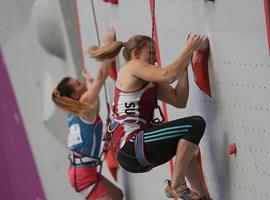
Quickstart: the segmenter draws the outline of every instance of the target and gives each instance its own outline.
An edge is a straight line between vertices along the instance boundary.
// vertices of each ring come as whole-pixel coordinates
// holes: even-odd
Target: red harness
[[[146,159],[144,152],[144,129],[149,128],[154,125],[158,125],[163,123],[164,121],[164,116],[159,106],[155,108],[158,109],[159,113],[160,113],[161,119],[157,118],[155,118],[149,123],[148,123],[143,119],[139,117],[132,116],[126,115],[115,117],[111,122],[108,127],[108,132],[112,133],[113,135],[115,148],[116,150],[116,154],[119,153],[121,140],[124,135],[125,131],[123,125],[121,124],[139,124],[140,128],[128,134],[128,135],[125,140],[126,144],[131,138],[135,136],[135,143],[134,145],[136,157],[141,166],[147,167],[146,171],[150,171],[154,166],[154,163],[152,163]]]

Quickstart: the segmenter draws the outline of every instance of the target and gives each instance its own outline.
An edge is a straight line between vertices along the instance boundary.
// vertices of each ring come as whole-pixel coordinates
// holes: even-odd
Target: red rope
[[[270,18],[270,14],[269,11],[270,5],[270,1],[268,0],[264,0],[265,17],[266,21],[266,27],[268,39],[268,43],[269,53],[270,56],[270,20],[269,22]]]
[[[158,35],[156,22],[155,11],[155,0],[149,0],[150,4],[150,8],[152,21],[152,36],[156,44],[156,52],[157,60],[160,67],[161,65],[161,61],[159,45],[158,39]],[[165,119],[165,121],[168,121],[168,115],[166,103],[162,102],[162,108]],[[173,159],[171,159],[169,163],[170,165],[170,175],[172,175],[173,171]]]

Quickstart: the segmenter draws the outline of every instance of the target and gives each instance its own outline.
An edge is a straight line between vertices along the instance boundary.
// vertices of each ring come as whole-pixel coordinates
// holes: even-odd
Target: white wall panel
[[[189,101],[186,109],[178,109],[168,106],[168,115],[170,120],[192,115],[202,115],[208,124],[201,144],[202,158],[206,181],[214,200],[237,200],[242,199],[253,200],[257,199],[264,200],[270,199],[269,187],[270,183],[270,127],[269,123],[270,115],[270,83],[269,79],[270,69],[270,61],[265,24],[263,1],[253,0],[217,0],[213,2],[202,0],[156,0],[156,15],[162,66],[169,64],[185,47],[185,38],[188,32],[206,34],[209,38],[211,49],[211,56],[209,60],[209,72],[212,94],[211,98],[202,93],[195,84],[191,67],[189,71],[190,93]],[[45,77],[49,74],[49,80],[56,82],[64,76],[69,75],[80,76],[79,72],[84,66],[77,60],[80,56],[77,48],[73,50],[73,45],[78,45],[79,41],[75,33],[68,32],[71,26],[75,29],[74,16],[68,17],[68,11],[73,5],[64,1],[60,1],[61,11],[56,11],[62,13],[61,26],[66,27],[64,34],[67,53],[66,61],[51,56],[41,48],[35,39],[35,28],[33,24],[22,27],[7,27],[8,21],[1,20],[0,40],[2,49],[26,127],[42,180],[48,199],[81,199],[72,190],[69,185],[66,174],[68,163],[66,158],[67,150],[64,146],[65,123],[62,112],[56,112],[52,115],[55,123],[51,123],[48,128],[43,122],[44,110],[47,105],[44,96],[50,84]],[[126,41],[133,34],[142,34],[151,35],[151,20],[149,0],[120,0],[118,5],[107,4],[100,0],[94,0],[100,36],[111,23],[116,27],[118,40]],[[129,174],[121,170],[119,184],[124,191],[126,200],[166,199],[163,193],[165,185],[163,180],[169,177],[169,165],[165,164],[146,174]],[[97,43],[96,35],[90,0],[77,0],[78,6],[83,51],[85,66],[95,77],[97,62],[89,58],[86,52],[89,46]],[[28,15],[24,14],[32,7],[32,1],[28,1],[27,5],[21,6],[22,17],[20,21],[18,12],[9,22],[26,24]],[[235,142],[238,148],[236,155],[227,155],[228,146]],[[113,98],[114,82],[108,79],[107,84],[111,103]],[[105,120],[106,110],[103,91],[100,96],[102,101],[101,108],[101,116]],[[16,9],[22,5],[12,1],[5,5],[8,9],[14,4]],[[124,63],[123,58],[119,58],[120,65]],[[104,174],[109,175],[105,168]],[[1,16],[8,13],[2,12]]]

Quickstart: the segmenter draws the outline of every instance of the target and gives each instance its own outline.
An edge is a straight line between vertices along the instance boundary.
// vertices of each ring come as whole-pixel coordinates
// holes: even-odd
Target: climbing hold
[[[104,2],[106,2],[114,4],[118,4],[118,0],[104,0]]]
[[[235,143],[231,144],[228,148],[228,151],[227,151],[229,155],[236,154],[237,152],[237,147]]]
[[[111,63],[110,72],[109,70],[109,75],[112,79],[112,80],[116,81],[117,77],[116,60],[115,62],[115,60]]]
[[[208,60],[210,52],[209,41],[210,40],[206,39],[201,47],[195,51],[194,52],[192,56],[192,61],[191,61],[196,83],[198,87],[210,97],[211,97],[211,93],[209,80],[208,69]]]

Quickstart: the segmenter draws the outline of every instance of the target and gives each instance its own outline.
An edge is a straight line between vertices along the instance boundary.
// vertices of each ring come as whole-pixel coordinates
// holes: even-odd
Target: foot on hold
[[[198,195],[198,194],[187,187],[186,183],[183,183],[178,186],[178,187],[174,189],[178,196],[179,197],[183,199],[181,200],[205,200]]]
[[[167,198],[178,198],[178,194],[176,192],[171,186],[171,181],[167,179],[166,178],[165,183],[167,183],[167,185],[165,189],[165,194]]]

